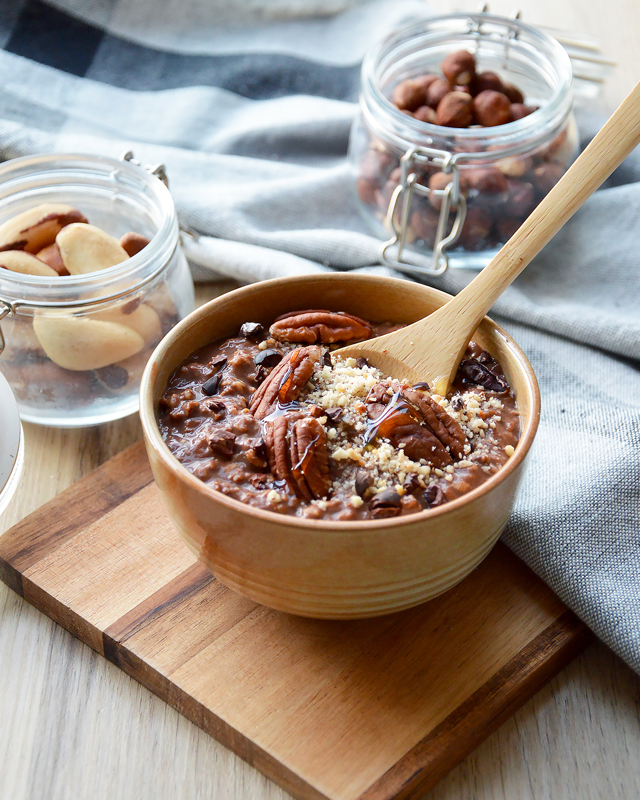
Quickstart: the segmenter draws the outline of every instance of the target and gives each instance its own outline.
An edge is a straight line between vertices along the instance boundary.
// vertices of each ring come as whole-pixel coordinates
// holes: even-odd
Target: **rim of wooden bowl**
[[[142,376],[140,391],[140,415],[146,441],[178,480],[184,482],[199,493],[231,509],[257,519],[288,526],[340,533],[389,528],[447,515],[491,491],[504,481],[524,460],[534,440],[540,418],[540,393],[535,373],[523,351],[511,336],[488,316],[483,321],[501,335],[512,352],[523,377],[530,396],[530,421],[519,440],[514,454],[498,472],[478,487],[441,506],[408,515],[378,520],[346,520],[312,519],[261,509],[231,498],[207,485],[188,471],[170,450],[160,435],[154,401],[154,390],[158,377],[159,366],[169,349],[196,321],[215,313],[216,307],[235,298],[245,297],[260,288],[277,284],[284,285],[303,281],[311,276],[304,275],[277,278],[244,286],[213,299],[188,315],[166,334],[152,354]],[[312,275],[314,280],[353,283],[374,281],[382,286],[406,286],[407,281],[385,276],[345,273],[319,273]],[[423,284],[416,284],[416,288],[442,298],[450,299],[451,295]]]

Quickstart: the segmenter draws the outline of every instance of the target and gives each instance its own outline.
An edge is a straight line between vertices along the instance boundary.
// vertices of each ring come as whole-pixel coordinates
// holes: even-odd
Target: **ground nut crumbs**
[[[448,397],[432,394],[424,383],[412,387],[387,377],[363,359],[343,358],[331,352],[349,338],[334,342],[335,336],[381,335],[399,327],[386,322],[376,326],[344,313],[307,311],[284,317],[270,336],[261,325],[250,324],[251,335],[237,337],[200,349],[174,372],[161,403],[160,429],[171,450],[194,475],[228,496],[268,510],[316,519],[383,519],[439,506],[480,485],[508,460],[519,437],[519,422],[515,401],[498,364],[476,344],[469,347]]]

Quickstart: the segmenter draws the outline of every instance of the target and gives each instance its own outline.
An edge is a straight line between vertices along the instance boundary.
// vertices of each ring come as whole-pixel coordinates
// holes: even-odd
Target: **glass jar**
[[[359,113],[352,126],[349,155],[355,173],[359,208],[376,235],[388,240],[382,249],[382,262],[411,273],[440,274],[448,267],[483,268],[567,169],[578,153],[578,135],[572,111],[572,69],[567,53],[556,40],[516,20],[482,14],[455,14],[429,19],[396,32],[372,49],[363,62]],[[398,109],[390,100],[394,87],[403,80],[441,71],[440,66],[446,54],[463,49],[475,54],[477,71],[492,71],[521,90],[527,104],[539,108],[521,119],[493,127],[450,128],[424,122]],[[432,268],[409,266],[401,259],[405,246],[432,256]],[[441,188],[450,179],[429,186],[429,179],[437,172],[452,173],[449,187]]]
[[[78,209],[91,223],[117,239],[131,230],[151,240],[141,251],[115,266],[79,275],[40,277],[0,269],[0,315],[4,346],[0,356],[0,369],[12,387],[23,420],[59,427],[76,427],[92,425],[120,418],[137,410],[140,378],[149,356],[164,334],[194,308],[193,281],[179,241],[179,230],[174,204],[166,185],[153,173],[127,160],[72,154],[18,158],[0,165],[0,223],[43,203],[63,203]]]

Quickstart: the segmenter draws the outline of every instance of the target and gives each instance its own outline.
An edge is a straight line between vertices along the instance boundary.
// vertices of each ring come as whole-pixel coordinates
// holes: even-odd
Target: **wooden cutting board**
[[[386,800],[421,796],[581,650],[591,637],[587,629],[522,562],[500,543],[478,569],[450,592],[420,607],[374,620],[342,622],[307,620],[272,611],[230,592],[199,565],[174,532],[153,481],[142,443],[123,452],[36,511],[0,538],[0,576],[11,588],[298,798],[341,800]]]

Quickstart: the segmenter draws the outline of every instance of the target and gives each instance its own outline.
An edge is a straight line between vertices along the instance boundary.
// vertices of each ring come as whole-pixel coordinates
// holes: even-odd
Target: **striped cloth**
[[[366,48],[388,31],[427,12],[421,0],[111,0],[13,0],[0,5],[0,157],[5,158],[37,152],[75,151],[117,156],[130,148],[143,163],[165,162],[182,222],[205,235],[186,243],[196,279],[230,276],[245,282],[281,275],[347,268],[391,274],[378,265],[378,245],[358,215],[345,154],[358,91],[359,63]],[[638,249],[640,213],[640,158],[636,152],[590,200],[497,303],[494,312],[528,354],[540,380],[543,400],[542,421],[522,493],[503,539],[633,668],[640,672],[640,272]],[[451,292],[457,292],[473,275],[455,269],[432,284]],[[597,127],[597,122],[583,114],[579,120],[585,140]]]

